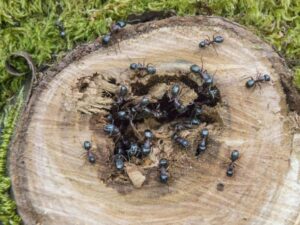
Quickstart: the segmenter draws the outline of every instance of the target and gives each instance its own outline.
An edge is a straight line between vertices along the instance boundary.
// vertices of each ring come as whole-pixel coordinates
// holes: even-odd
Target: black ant
[[[214,81],[214,75],[211,75],[207,72],[208,71],[204,69],[203,64],[203,60],[201,57],[201,61],[202,65],[201,67],[195,64],[191,65],[190,68],[190,72],[192,72],[192,73],[200,75],[203,81],[203,86],[208,87],[212,86]]]
[[[201,130],[201,138],[202,138],[197,148],[195,156],[196,155],[197,157],[200,153],[205,151],[207,146],[207,140],[209,133],[208,129],[206,128],[205,128]]]
[[[102,44],[104,45],[108,45],[110,42],[112,38],[112,35],[119,32],[120,30],[126,26],[126,22],[122,21],[117,21],[116,23],[112,24],[110,28],[110,32],[102,37]]]
[[[142,152],[141,151],[140,147],[139,146],[136,142],[132,142],[131,141],[130,146],[127,150],[126,149],[127,153],[129,159],[134,156],[136,157],[140,157]]]
[[[269,75],[267,74],[262,75],[261,73],[257,73],[257,75],[255,79],[253,77],[249,77],[251,78],[246,82],[245,86],[248,88],[253,88],[251,87],[258,85],[261,89],[260,83],[269,82],[271,79]]]
[[[181,114],[182,114],[187,111],[187,107],[184,106],[179,99],[179,95],[181,91],[180,85],[176,84],[174,84],[171,89],[171,92],[170,101],[173,101],[174,106],[177,112]]]
[[[159,108],[160,105],[158,104],[156,107],[156,109],[152,110],[150,108],[146,107],[144,107],[142,113],[141,118],[150,117],[148,116],[153,117],[157,119],[166,118],[167,116],[167,112],[165,111],[161,111]]]
[[[175,133],[186,129],[191,129],[192,127],[192,125],[188,122],[183,122],[181,123],[175,123],[174,128]]]
[[[151,151],[153,136],[153,135],[152,131],[147,129],[147,130],[144,131],[145,140],[143,145],[142,146],[142,154],[145,156],[149,155]]]
[[[122,111],[118,111],[117,114],[119,120],[123,121],[131,119],[131,118],[128,112],[121,110]]]
[[[159,177],[161,182],[163,183],[167,183],[169,178],[168,171],[167,173],[168,164],[168,160],[164,158],[162,158],[161,160],[160,158],[159,165],[160,174]]]
[[[205,48],[207,46],[212,45],[216,43],[221,43],[225,40],[224,39],[222,36],[218,35],[219,36],[213,36],[213,39],[211,40],[208,38],[201,41],[200,40],[199,47],[201,48]]]
[[[83,146],[86,151],[87,151],[87,155],[88,161],[92,164],[94,164],[96,162],[96,158],[94,154],[91,150],[92,144],[91,146],[91,142],[87,141],[84,141]]]
[[[63,38],[65,38],[66,34],[64,26],[62,21],[61,20],[57,20],[55,23],[55,25],[56,25],[60,32],[60,36]]]
[[[204,95],[207,100],[204,104],[215,104],[219,99],[220,101],[220,93],[217,87],[214,86],[214,76],[216,72],[212,75],[209,74],[203,67],[203,60],[201,57],[202,67],[198,66],[199,65],[194,64],[190,66],[190,72],[200,75],[203,81],[203,82],[202,86],[199,86],[198,90],[198,94]]]
[[[188,140],[182,137],[175,132],[172,136],[172,138],[175,142],[176,143],[182,147],[186,149],[187,148],[188,148],[190,144]]]
[[[131,108],[131,111],[134,112],[140,112],[144,110],[146,106],[147,107],[150,103],[150,101],[148,97],[144,96],[143,97],[139,103]]]
[[[155,69],[154,65],[150,64],[145,65],[143,62],[143,64],[139,63],[131,63],[130,65],[130,69],[134,71],[141,76],[147,75],[148,74],[152,75],[156,73],[156,67]]]
[[[117,147],[115,149],[113,159],[114,157],[115,166],[117,170],[122,170],[124,169],[125,161],[127,160],[125,156],[125,152],[126,153],[121,143],[118,143]]]
[[[227,169],[226,174],[228,177],[232,177],[234,173],[235,163],[235,162],[239,157],[240,155],[238,150],[233,150],[231,153],[230,159],[231,161]]]
[[[125,102],[126,98],[125,100],[127,93],[128,95],[128,90],[127,86],[123,85],[121,85],[119,89],[119,91],[117,95],[116,103],[117,105],[121,105]]]
[[[201,122],[199,118],[198,118],[201,114],[202,113],[202,109],[197,106],[196,106],[193,111],[193,113],[190,120],[190,124],[193,125],[200,125]]]
[[[120,131],[118,127],[113,124],[108,124],[106,125],[105,125],[103,129],[105,133],[109,134],[111,136],[116,136],[120,134]]]

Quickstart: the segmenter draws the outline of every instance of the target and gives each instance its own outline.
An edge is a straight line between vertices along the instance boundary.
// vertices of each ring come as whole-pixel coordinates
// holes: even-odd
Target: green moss
[[[19,112],[22,105],[22,90],[20,90],[20,93],[15,100],[14,104],[10,104],[6,106],[0,118],[1,124],[3,124],[4,129],[2,131],[0,149],[0,220],[4,225],[9,224],[11,225],[20,224],[21,219],[16,213],[16,205],[14,201],[10,198],[9,191],[11,183],[9,177],[7,176],[6,165],[7,150],[12,134],[13,134],[14,126],[18,117]]]
[[[2,60],[0,64],[0,109],[6,108],[6,113],[1,113],[6,125],[2,137],[3,141],[0,150],[0,165],[2,169],[0,175],[0,201],[4,207],[0,203],[0,219],[9,224],[17,223],[20,219],[14,215],[15,204],[8,197],[7,191],[9,186],[9,180],[5,175],[5,170],[7,147],[13,128],[18,109],[7,104],[8,99],[18,93],[22,85],[22,78],[12,78],[4,71],[4,60],[12,51],[25,50],[32,54],[34,60],[39,67],[47,65],[60,58],[68,50],[80,43],[89,41],[106,32],[110,22],[120,18],[126,18],[128,14],[152,10],[175,9],[179,15],[210,14],[224,16],[247,26],[279,50],[287,59],[290,64],[298,66],[295,77],[295,84],[300,87],[300,34],[300,0],[263,0],[259,1],[249,0],[125,0],[111,0],[107,2],[98,0],[31,0],[0,0],[0,56]],[[55,24],[60,20],[65,28],[66,36],[61,38],[59,28]],[[16,64],[20,69],[25,67],[21,64]]]
[[[295,77],[294,82],[295,80],[295,86],[296,84],[299,88],[300,86],[300,68],[297,68],[295,71]]]

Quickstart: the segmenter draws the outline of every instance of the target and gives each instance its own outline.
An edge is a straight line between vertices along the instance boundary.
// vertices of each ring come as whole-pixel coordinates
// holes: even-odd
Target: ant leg
[[[121,158],[123,158],[123,160],[128,161],[124,155],[120,155]]]
[[[117,44],[119,52],[121,52],[120,48],[120,44],[118,43],[120,43],[118,39],[117,40]]]
[[[154,64],[150,63],[149,62],[146,66],[146,67],[150,66],[154,66]]]
[[[257,83],[258,87],[259,87],[260,93],[261,95],[262,91],[261,84],[259,83]]]
[[[217,69],[216,69],[212,76],[213,81],[214,79],[214,78],[217,72]]]
[[[143,137],[142,136],[139,132],[134,125],[132,120],[130,120],[130,125],[135,135],[136,135],[140,142],[144,141],[143,140]]]
[[[247,75],[244,76],[240,79],[243,80],[251,78],[249,79],[254,80],[256,80],[251,76],[246,77]]]
[[[120,137],[121,139],[121,134],[119,134],[114,137],[115,139],[114,141],[115,143],[119,142]]]
[[[203,57],[201,55],[201,69],[203,72],[203,63],[204,65],[203,61]]]
[[[208,38],[203,41],[207,41],[207,42],[209,46],[211,42],[212,42],[209,36],[207,35],[205,36]]]
[[[217,55],[218,55],[218,53],[215,47],[214,42],[212,42],[213,49],[214,49]]]

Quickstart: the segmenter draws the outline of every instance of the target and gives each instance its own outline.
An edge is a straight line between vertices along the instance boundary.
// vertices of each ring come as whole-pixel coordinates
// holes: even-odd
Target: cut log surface
[[[272,48],[242,26],[218,17],[174,17],[164,20],[128,26],[117,35],[119,42],[106,48],[96,43],[82,46],[74,50],[56,67],[48,71],[33,93],[28,106],[22,116],[10,149],[9,169],[12,182],[12,188],[19,212],[25,224],[90,224],[221,224],[300,224],[300,198],[299,167],[300,151],[299,134],[294,136],[294,124],[290,123],[288,107],[280,79],[290,76],[290,72],[285,66],[284,62]],[[103,90],[116,91],[112,83],[102,81],[113,77],[121,83],[128,83],[132,73],[129,69],[129,64],[134,62],[151,63],[156,66],[158,76],[165,74],[169,75],[188,72],[191,64],[200,64],[203,58],[203,67],[213,74],[216,70],[214,78],[223,100],[217,108],[219,113],[218,132],[212,130],[211,141],[205,153],[196,160],[193,149],[177,151],[179,156],[188,156],[190,161],[172,174],[172,166],[170,165],[170,181],[168,185],[162,184],[158,181],[141,180],[145,171],[131,172],[131,177],[138,173],[139,189],[126,184],[123,191],[121,183],[118,187],[103,182],[106,164],[102,160],[107,152],[112,140],[103,133],[102,126],[94,127],[91,121],[94,115],[105,112],[105,107],[111,104],[113,100],[100,98]],[[270,74],[271,82],[262,84],[261,88],[249,89],[245,88],[245,76],[256,76],[257,72]],[[233,178],[225,175],[232,149],[239,149],[241,156],[237,163]],[[97,152],[97,161],[94,166],[88,163],[82,144],[86,140],[93,140],[93,151]],[[223,35],[225,42],[199,50],[198,44],[200,40],[218,34]],[[159,87],[152,92],[160,92]]]

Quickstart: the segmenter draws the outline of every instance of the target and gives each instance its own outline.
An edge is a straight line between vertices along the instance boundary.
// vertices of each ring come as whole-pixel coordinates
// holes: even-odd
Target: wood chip
[[[126,164],[125,170],[134,187],[139,188],[141,188],[146,178],[141,172],[136,165],[132,164],[128,163],[130,164]]]

